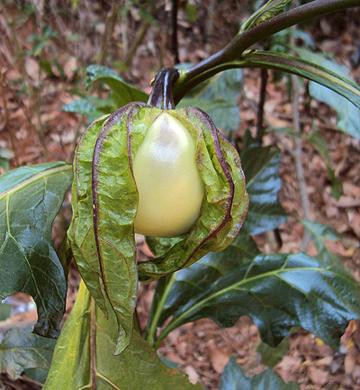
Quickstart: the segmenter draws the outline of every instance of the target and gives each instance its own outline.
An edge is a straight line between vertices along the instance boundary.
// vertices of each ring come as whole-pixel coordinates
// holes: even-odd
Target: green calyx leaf
[[[136,301],[137,281],[137,272],[135,258],[135,245],[133,223],[136,213],[138,197],[129,159],[129,134],[125,118],[133,115],[140,105],[126,105],[110,117],[102,118],[92,124],[84,134],[76,151],[74,163],[74,177],[72,193],[73,217],[68,233],[72,250],[80,272],[90,292],[105,313],[110,305],[118,321],[119,336],[116,353],[120,353],[126,348],[131,339],[133,323],[132,319]]]
[[[82,282],[80,288],[75,305],[70,316],[66,322],[57,343],[52,364],[44,389],[48,390],[57,389],[74,389],[74,390],[95,388],[99,390],[114,389],[131,389],[138,390],[150,388],[155,390],[170,389],[201,389],[200,385],[191,385],[186,378],[175,369],[171,369],[162,364],[155,351],[142,338],[135,329],[129,345],[120,356],[115,356],[113,352],[117,341],[117,321],[115,316],[109,308],[109,315],[107,319],[103,312],[92,302],[90,294]]]
[[[166,116],[163,110],[133,102],[109,117],[102,118],[92,124],[82,137],[76,152],[74,163],[73,199],[73,219],[67,235],[79,269],[86,285],[98,305],[106,313],[110,307],[118,320],[119,338],[116,353],[122,352],[130,343],[133,326],[133,314],[135,306],[138,275],[143,280],[153,280],[190,265],[210,251],[218,251],[227,247],[238,233],[246,213],[248,204],[244,178],[237,152],[220,134],[208,116],[198,109],[166,110]],[[158,195],[151,203],[150,215],[155,212],[153,223],[157,230],[156,213],[162,211],[168,195],[174,202],[169,214],[182,210],[186,195],[191,202],[191,196],[201,201],[195,208],[195,224],[186,227],[186,232],[176,237],[151,237],[153,247],[157,249],[157,258],[136,266],[134,229],[141,227],[141,231],[153,231],[152,220],[142,218],[146,198],[154,193]],[[169,178],[170,188],[162,193],[148,187],[152,184],[156,187],[163,170],[171,174],[172,169],[184,178]],[[185,144],[193,149],[189,156],[185,153],[187,161],[191,160],[191,167],[186,165],[182,170],[175,167],[176,155]],[[186,189],[186,193],[177,200],[177,188],[182,188],[192,169],[197,174],[190,181],[200,181],[200,193],[196,195],[195,183]],[[167,149],[161,149],[162,142],[171,146],[178,145],[175,137],[182,136],[181,148],[172,152],[166,157]],[[144,149],[153,147],[155,142],[156,163],[148,160],[152,153]],[[171,223],[172,215],[160,217],[160,224]],[[169,133],[165,126],[176,126],[180,133]],[[142,180],[136,185],[136,178],[145,180],[145,189]],[[149,230],[143,226],[144,221],[150,225]],[[159,234],[169,235],[165,228]],[[150,174],[153,178],[150,183],[146,179]]]
[[[62,203],[64,195],[71,182],[71,166],[62,162],[56,162],[18,168],[10,171],[0,177],[0,300],[16,292],[23,292],[32,296],[37,305],[38,321],[35,327],[35,332],[41,335],[51,337],[57,337],[65,307],[66,289],[66,281],[65,272],[51,241],[51,229],[52,223]]]

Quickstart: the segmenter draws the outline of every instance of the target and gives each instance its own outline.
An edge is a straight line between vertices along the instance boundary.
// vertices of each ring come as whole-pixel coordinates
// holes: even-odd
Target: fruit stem
[[[173,96],[173,85],[178,78],[179,74],[178,70],[173,68],[163,68],[160,72],[156,74],[154,81],[152,83],[152,90],[148,102],[149,105],[165,110],[170,110],[175,108],[175,104]]]

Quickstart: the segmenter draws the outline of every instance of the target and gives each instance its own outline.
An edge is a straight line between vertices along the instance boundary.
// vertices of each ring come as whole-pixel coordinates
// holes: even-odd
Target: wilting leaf
[[[211,318],[220,325],[226,327],[233,326],[241,315],[249,315],[259,329],[264,342],[272,346],[276,345],[288,334],[292,327],[300,327],[313,333],[333,347],[337,346],[348,322],[352,319],[358,318],[360,313],[360,288],[356,281],[344,270],[339,262],[324,262],[301,253],[295,254],[282,254],[256,255],[251,262],[244,263],[242,254],[236,259],[232,249],[226,249],[221,256],[211,253],[190,267],[177,273],[163,305],[165,315],[161,314],[160,323],[171,318],[161,333],[161,339],[178,326],[205,317]]]
[[[300,387],[296,384],[283,382],[281,378],[274,372],[270,368],[261,373],[252,377],[246,376],[234,358],[231,357],[221,377],[220,390],[295,390]]]
[[[189,96],[182,99],[178,106],[179,107],[197,107],[203,110],[209,114],[217,127],[225,130],[234,131],[238,129],[240,124],[240,111],[238,101],[241,92],[242,80],[242,71],[238,69],[226,71],[215,76],[209,81],[198,88]]]
[[[29,369],[40,368],[45,370],[49,369],[53,351],[55,344],[55,340],[36,335],[37,334],[32,333],[32,328],[27,327],[25,328],[14,328],[6,331],[0,343],[0,373],[7,373],[11,378],[16,379],[22,374],[24,370]]]
[[[258,147],[250,145],[243,150],[241,154],[241,159],[247,183],[247,189],[250,199],[249,210],[248,215],[243,228],[249,234],[255,235],[275,228],[286,221],[286,215],[278,200],[278,193],[281,188],[281,180],[279,175],[280,153],[278,150],[271,147]]]
[[[63,267],[52,245],[51,238],[51,225],[62,203],[65,192],[70,185],[71,177],[71,165],[60,162],[18,168],[10,171],[0,177],[0,299],[20,291],[31,295],[36,302],[39,318],[34,330],[39,334],[54,337],[58,335],[60,321],[64,313],[66,292],[66,280]]]
[[[254,13],[245,21],[241,27],[240,32],[248,30],[268,20],[284,11],[287,6],[291,4],[292,0],[268,0],[265,4]]]
[[[125,82],[119,74],[113,70],[104,66],[98,65],[91,65],[87,67],[86,82],[86,86],[88,87],[97,81],[101,81],[108,85],[111,89],[114,94],[114,98],[119,108],[124,105],[128,103],[133,101],[146,102],[148,98],[147,94],[137,89],[129,84]]]
[[[141,337],[135,329],[130,344],[121,355],[115,356],[113,352],[117,341],[117,327],[115,315],[109,310],[109,316],[107,320],[102,311],[91,302],[90,296],[83,283],[82,284],[73,310],[64,327],[55,349],[53,362],[44,390],[90,388],[92,383],[96,382],[97,390],[114,389],[131,389],[135,390],[150,389],[158,390],[167,389],[200,389],[200,386],[190,384],[185,377],[179,374],[177,370],[168,368],[162,364],[156,353]]]
[[[328,105],[336,111],[337,115],[337,127],[345,133],[357,138],[360,139],[360,106],[356,107],[346,99],[328,88],[325,87],[314,82],[310,82],[309,87],[309,92],[312,97]],[[349,78],[349,70],[344,66],[340,65],[335,62],[330,60],[321,54],[312,52],[305,49],[297,49],[297,52],[304,58],[315,63],[324,68],[336,73],[341,76]]]
[[[360,108],[360,87],[352,80],[338,72],[335,72],[320,65],[318,63],[309,61],[307,55],[304,59],[297,57],[288,55],[283,53],[253,50],[241,56],[241,59],[222,65],[226,68],[232,67],[237,68],[250,67],[280,70],[295,74],[313,81],[326,87],[346,98],[347,100],[358,108]],[[356,126],[357,121],[353,122],[354,118],[352,110],[350,106],[345,109],[348,110],[344,115],[351,115],[351,124]],[[352,128],[352,135],[359,137],[358,127],[355,131],[351,126],[350,129],[344,130],[349,133]],[[358,110],[354,111],[357,115]]]

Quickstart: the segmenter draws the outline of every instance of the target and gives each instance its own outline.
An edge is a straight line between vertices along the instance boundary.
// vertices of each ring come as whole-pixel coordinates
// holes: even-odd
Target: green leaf
[[[0,321],[4,321],[10,317],[11,313],[11,305],[7,304],[4,304],[0,303]]]
[[[343,74],[335,72],[313,62],[298,57],[290,56],[286,54],[268,51],[259,51],[249,51],[241,56],[241,60],[231,62],[226,64],[222,64],[221,68],[250,67],[254,67],[280,70],[295,74],[313,81],[322,85],[341,95],[358,108],[360,108],[360,87],[352,80],[343,76]],[[352,134],[358,137],[358,130]]]
[[[70,185],[71,177],[71,165],[60,162],[17,168],[0,176],[0,299],[20,291],[32,296],[37,305],[38,319],[35,330],[38,334],[53,337],[58,335],[60,322],[64,313],[66,292],[66,280],[63,267],[53,247],[51,239],[51,229],[52,223],[62,203],[65,192]]]
[[[340,239],[334,230],[329,226],[325,225],[312,221],[305,219],[301,221],[308,232],[309,232],[310,236],[314,241],[318,252],[318,256],[325,260],[333,258],[337,257],[330,252],[329,252],[325,244],[326,240],[336,241]]]
[[[283,12],[288,5],[291,4],[292,0],[268,0],[265,4],[248,18],[243,24],[241,28],[239,34],[254,27],[266,21]]]
[[[204,83],[202,87],[198,88],[188,97],[182,99],[178,106],[179,107],[197,107],[208,113],[217,127],[230,131],[234,131],[238,129],[240,124],[240,111],[238,101],[241,92],[242,82],[242,71],[238,69],[234,69],[219,74],[215,76],[208,82]]]
[[[313,130],[308,135],[307,139],[315,148],[323,159],[325,163],[328,172],[328,176],[331,182],[332,195],[337,199],[341,196],[343,191],[342,188],[342,184],[340,180],[336,177],[335,173],[328,148],[327,142],[322,136],[319,130]]]
[[[135,329],[130,344],[121,355],[117,356],[113,354],[117,340],[117,331],[116,318],[110,310],[108,320],[100,309],[91,302],[90,295],[82,282],[72,313],[65,324],[57,343],[52,365],[43,390],[64,389],[72,389],[76,390],[90,388],[96,385],[90,381],[94,378],[98,390],[115,389],[131,389],[135,390],[148,389],[156,390],[169,389],[201,389],[199,385],[191,385],[184,376],[179,374],[177,370],[168,368],[162,364],[156,353],[141,337]]]
[[[65,104],[62,108],[63,111],[66,112],[74,113],[83,115],[87,117],[89,121],[93,121],[101,115],[101,112],[99,112],[94,104],[87,98],[79,98],[81,99],[76,99],[69,103]]]
[[[337,127],[342,131],[360,140],[360,108],[358,103],[356,107],[352,104],[346,99],[333,91],[315,82],[310,82],[309,87],[309,92],[312,97],[328,105],[337,112]],[[345,78],[350,78],[348,69],[344,66],[338,64],[334,61],[330,60],[323,55],[306,49],[301,49],[299,48],[295,50],[304,58],[317,64],[318,66],[333,72]],[[354,81],[349,79],[352,83]],[[357,87],[359,91],[359,86],[357,86]]]
[[[32,328],[26,327],[28,328],[13,328],[5,332],[5,333],[0,344],[0,373],[7,373],[12,379],[16,379],[22,374],[24,370],[29,369],[40,368],[45,370],[49,369],[50,364],[54,347],[55,347],[55,340],[46,338],[32,333]]]
[[[280,153],[278,150],[272,147],[258,147],[251,144],[241,151],[241,159],[243,168],[247,182],[247,189],[250,199],[248,215],[243,228],[249,234],[255,235],[275,228],[286,221],[286,216],[284,211],[278,201],[278,193],[281,188],[281,180],[279,175]]]
[[[292,390],[299,389],[298,385],[294,383],[285,383],[275,372],[270,369],[268,369],[253,377],[247,377],[236,362],[235,358],[231,357],[228,364],[227,364],[221,377],[220,390]]]
[[[331,261],[324,262],[301,253],[295,254],[281,254],[257,255],[249,262],[245,263],[240,252],[238,259],[228,248],[221,256],[211,253],[190,267],[177,272],[164,304],[166,316],[162,314],[160,324],[169,319],[160,336],[161,340],[172,330],[188,322],[207,317],[224,327],[233,326],[241,315],[249,315],[259,329],[263,341],[272,346],[277,346],[293,327],[300,327],[314,334],[333,347],[337,347],[340,339],[349,321],[358,318],[360,313],[360,289],[358,283],[344,270],[339,262]]]
[[[262,342],[260,342],[257,348],[257,352],[261,355],[261,363],[269,367],[273,367],[277,365],[282,359],[284,355],[288,352],[289,348],[289,338],[284,338],[276,347],[272,347]]]
[[[86,79],[85,83],[87,88],[95,82],[97,81],[101,81],[108,85],[111,89],[114,94],[114,100],[116,101],[118,108],[130,102],[134,101],[143,102],[147,102],[148,97],[147,94],[137,89],[129,84],[125,82],[119,74],[113,70],[104,66],[98,65],[91,65],[87,67],[86,75]]]
[[[10,161],[14,156],[14,154],[12,150],[6,148],[0,147],[0,168],[3,168],[5,171],[9,169],[10,165]]]

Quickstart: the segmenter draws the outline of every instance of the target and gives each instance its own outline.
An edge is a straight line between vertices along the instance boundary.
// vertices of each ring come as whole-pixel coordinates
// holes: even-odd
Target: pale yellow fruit
[[[135,219],[135,232],[148,236],[171,237],[186,233],[192,226],[200,214],[201,205],[204,195],[203,185],[196,164],[196,155],[195,144],[187,129],[175,118],[169,113],[164,112],[155,120],[147,131],[145,137],[136,154],[133,165],[134,176],[139,194],[139,202],[137,215]]]

